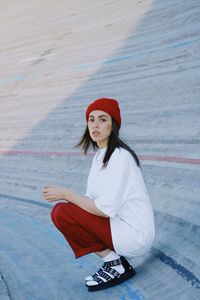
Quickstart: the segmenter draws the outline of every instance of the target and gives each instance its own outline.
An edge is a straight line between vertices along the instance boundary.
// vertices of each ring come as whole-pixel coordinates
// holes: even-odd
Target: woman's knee
[[[63,204],[66,204],[64,203],[57,203],[53,208],[51,211],[51,218],[54,223],[58,220],[60,215],[61,215],[61,212]]]
[[[70,209],[72,205],[71,203],[67,203],[59,202],[61,203],[57,203],[53,208],[51,212],[51,218],[54,223],[58,224],[64,219],[65,221],[69,221],[67,220],[71,219],[70,214]]]

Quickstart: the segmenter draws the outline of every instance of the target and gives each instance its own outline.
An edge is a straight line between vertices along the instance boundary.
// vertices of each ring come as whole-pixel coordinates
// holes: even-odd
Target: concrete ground
[[[143,300],[200,300],[200,149],[200,84],[200,4],[198,0],[164,0],[118,1],[98,0],[77,1],[49,0],[21,1],[1,0],[0,5],[1,12],[0,81],[0,248],[0,300],[90,300],[97,299]],[[45,184],[59,184],[83,195],[93,155],[85,157],[73,146],[79,141],[85,126],[85,108],[95,99],[104,96],[118,99],[122,115],[121,137],[134,149],[141,159],[143,173],[151,198],[155,214],[156,226],[156,238],[152,249],[144,258],[130,261],[136,269],[137,276],[119,286],[103,291],[88,293],[84,285],[84,277],[94,272],[101,263],[93,253],[76,261],[71,250],[61,235],[52,224],[49,216],[52,205],[44,201],[41,191]]]

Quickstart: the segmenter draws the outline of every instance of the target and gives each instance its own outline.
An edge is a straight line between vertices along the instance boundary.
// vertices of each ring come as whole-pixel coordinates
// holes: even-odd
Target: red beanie
[[[86,119],[88,122],[89,113],[95,110],[99,110],[103,111],[107,113],[113,117],[118,124],[120,129],[121,125],[121,120],[120,111],[118,103],[115,99],[103,98],[101,98],[96,100],[91,104],[89,105],[86,111]]]

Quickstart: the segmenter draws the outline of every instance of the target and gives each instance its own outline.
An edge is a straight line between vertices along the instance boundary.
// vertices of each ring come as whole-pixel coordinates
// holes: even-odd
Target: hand
[[[65,200],[65,195],[66,189],[63,188],[59,186],[49,185],[51,186],[45,186],[43,190],[42,191],[44,197],[48,202],[52,202],[61,200]]]

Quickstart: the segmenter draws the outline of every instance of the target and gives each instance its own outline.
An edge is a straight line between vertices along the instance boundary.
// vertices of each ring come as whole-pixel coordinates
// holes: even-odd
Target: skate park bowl
[[[12,1],[1,1],[0,96],[0,300],[91,300],[95,299],[134,300],[200,300],[200,113],[200,0],[173,0],[78,1],[74,0]],[[138,273],[134,278],[116,287],[90,294],[84,284],[85,276],[93,274],[102,262],[93,253],[76,260],[70,247],[51,222],[50,212],[53,205],[44,201],[41,191],[44,185],[53,184],[64,186],[84,196],[90,166],[94,154],[92,149],[86,157],[75,147],[85,128],[85,111],[88,104],[99,97],[108,97],[118,99],[121,110],[122,118],[121,138],[133,148],[140,158],[142,171],[150,196],[155,214],[156,234],[153,247],[145,257],[129,260]]]

